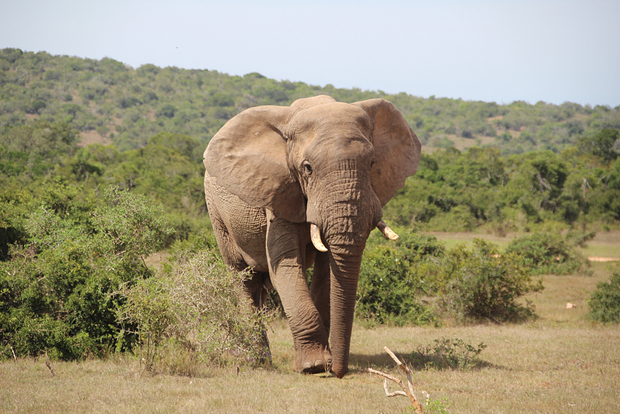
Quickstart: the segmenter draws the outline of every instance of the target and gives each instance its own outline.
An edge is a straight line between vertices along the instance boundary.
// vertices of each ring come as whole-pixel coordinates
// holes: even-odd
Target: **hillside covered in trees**
[[[287,105],[297,98],[326,93],[346,103],[380,96],[394,102],[426,145],[419,171],[385,209],[385,218],[399,225],[430,230],[481,230],[501,232],[527,230],[541,225],[615,227],[620,220],[620,166],[619,153],[620,107],[537,104],[516,102],[506,105],[449,99],[421,98],[405,94],[389,95],[379,92],[324,87],[268,79],[256,73],[239,77],[206,70],[188,70],[147,65],[134,69],[108,58],[97,60],[5,49],[0,51],[0,198],[2,254],[5,258],[10,244],[26,235],[23,224],[35,206],[56,204],[49,197],[67,198],[59,189],[80,188],[75,198],[101,197],[103,188],[111,186],[131,190],[163,205],[175,228],[173,239],[185,239],[209,225],[202,190],[202,153],[212,135],[231,117],[250,106],[265,104]]]
[[[502,154],[518,154],[535,150],[548,150],[557,153],[574,144],[581,136],[590,136],[605,128],[620,129],[620,109],[606,106],[584,106],[568,102],[558,105],[541,102],[534,104],[518,101],[506,104],[467,101],[436,97],[423,98],[405,94],[390,95],[380,91],[364,91],[357,89],[339,89],[329,85],[323,87],[297,82],[271,80],[257,73],[233,76],[210,70],[189,70],[172,67],[161,68],[148,63],[135,69],[109,58],[97,60],[66,56],[53,56],[44,52],[24,52],[18,49],[2,49],[0,53],[0,133],[5,133],[9,128],[26,124],[35,119],[51,122],[64,121],[79,131],[81,143],[114,143],[119,151],[144,147],[150,137],[160,132],[184,134],[193,137],[203,147],[227,120],[248,107],[259,105],[287,105],[296,99],[321,94],[331,95],[339,101],[350,102],[379,97],[392,101],[400,110],[426,146],[432,148],[491,146],[499,148]]]

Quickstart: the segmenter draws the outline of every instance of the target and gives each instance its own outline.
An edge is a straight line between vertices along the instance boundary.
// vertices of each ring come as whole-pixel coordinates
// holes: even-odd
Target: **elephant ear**
[[[421,150],[421,144],[418,138],[402,115],[391,102],[383,99],[373,99],[354,103],[363,109],[374,121],[374,126],[371,139],[375,150],[375,162],[371,174],[372,186],[383,207],[395,195],[397,190],[404,186],[406,178],[416,172],[420,160]]]
[[[297,181],[290,172],[287,161],[287,145],[281,130],[293,113],[289,107],[263,106],[245,110],[226,123],[210,142],[204,154],[204,164],[209,175],[221,186],[253,207],[268,208],[278,217],[294,222],[305,222],[305,199]]]

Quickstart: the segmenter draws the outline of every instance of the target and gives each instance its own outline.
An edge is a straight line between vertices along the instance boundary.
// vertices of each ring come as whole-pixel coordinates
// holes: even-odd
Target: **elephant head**
[[[265,106],[248,109],[230,120],[211,141],[205,155],[206,172],[219,185],[251,206],[268,210],[277,219],[292,223],[305,223],[311,230],[314,247],[323,255],[329,274],[328,314],[322,314],[330,340],[332,369],[339,378],[347,372],[349,348],[360,265],[365,244],[371,230],[376,227],[392,238],[396,237],[382,221],[382,208],[404,184],[406,178],[415,173],[420,159],[421,143],[400,112],[388,100],[374,99],[350,104],[337,102],[328,95],[296,100],[290,107]]]

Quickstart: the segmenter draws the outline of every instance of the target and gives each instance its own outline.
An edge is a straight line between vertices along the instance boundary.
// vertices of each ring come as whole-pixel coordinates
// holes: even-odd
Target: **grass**
[[[273,365],[267,368],[251,369],[242,367],[238,374],[236,366],[206,368],[201,376],[192,378],[166,375],[147,376],[136,357],[126,356],[80,362],[52,362],[54,377],[45,365],[45,359],[21,359],[0,363],[0,413],[164,412],[319,413],[410,413],[408,398],[385,398],[381,379],[366,372],[368,366],[403,378],[383,349],[386,345],[406,362],[411,360],[412,352],[441,338],[459,338],[471,344],[485,343],[487,347],[480,355],[480,368],[465,371],[424,369],[413,372],[418,399],[423,400],[422,390],[429,392],[432,399],[446,398],[451,404],[450,413],[620,413],[620,326],[595,324],[586,320],[586,301],[598,282],[608,280],[612,270],[620,267],[618,263],[593,263],[593,276],[545,276],[543,280],[546,290],[529,298],[536,304],[539,319],[522,325],[490,325],[430,327],[381,327],[370,329],[355,325],[351,347],[351,373],[341,380],[326,374],[306,376],[292,372],[293,351],[291,336],[285,321],[276,321],[271,327],[270,338],[273,354]],[[577,304],[576,308],[566,309],[566,302]]]
[[[576,249],[588,257],[608,257],[620,259],[620,231],[616,230],[604,232],[597,232],[595,238],[587,243],[585,248]],[[498,245],[500,249],[505,249],[512,240],[519,235],[515,233],[511,233],[504,237],[491,234],[482,233],[460,232],[455,232],[451,233],[445,232],[429,232],[446,244],[446,248],[452,248],[459,244],[464,244],[471,246],[474,238],[480,238],[494,243]]]
[[[587,256],[607,257],[611,257],[620,259],[620,231],[614,230],[616,231],[598,232],[593,240],[589,242],[585,248],[580,249],[583,254]]]

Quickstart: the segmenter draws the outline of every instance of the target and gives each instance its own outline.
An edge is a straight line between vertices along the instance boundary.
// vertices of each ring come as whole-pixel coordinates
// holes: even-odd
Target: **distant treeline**
[[[45,201],[45,190],[61,184],[99,197],[103,187],[114,186],[134,191],[162,204],[175,229],[173,238],[185,239],[209,226],[202,191],[202,153],[208,140],[232,116],[250,106],[264,104],[287,104],[300,97],[326,93],[344,102],[384,96],[395,103],[427,145],[446,144],[447,150],[425,151],[418,171],[384,210],[385,218],[398,225],[431,230],[470,230],[482,228],[499,232],[531,229],[542,225],[616,227],[620,221],[619,107],[536,104],[517,102],[508,105],[447,99],[419,98],[404,94],[393,96],[378,92],[310,86],[304,83],[278,82],[254,73],[241,77],[205,70],[188,70],[144,65],[135,70],[111,59],[94,60],[6,49],[0,51],[0,214],[0,255],[7,255],[8,244],[20,239],[28,213]],[[455,133],[473,145],[462,151],[446,142]],[[110,140],[112,145],[84,145],[84,136]]]
[[[426,146],[440,148],[455,146],[459,149],[472,146],[490,146],[499,148],[502,154],[519,154],[535,150],[548,150],[557,153],[574,144],[583,136],[591,137],[603,129],[620,129],[620,107],[580,105],[568,102],[558,105],[539,102],[533,105],[519,100],[506,105],[434,97],[422,98],[403,93],[392,95],[379,91],[365,91],[358,89],[341,89],[328,85],[321,87],[300,82],[276,81],[254,72],[240,77],[207,70],[189,70],[172,67],[161,68],[149,63],[135,69],[109,58],[97,60],[29,52],[8,48],[0,50],[0,133],[4,134],[11,127],[27,124],[35,119],[53,122],[64,121],[79,131],[86,142],[113,142],[120,151],[144,147],[149,138],[161,132],[189,135],[203,147],[227,120],[248,107],[259,105],[287,105],[296,99],[321,94],[331,95],[339,101],[350,102],[379,97],[392,101],[400,110]]]

